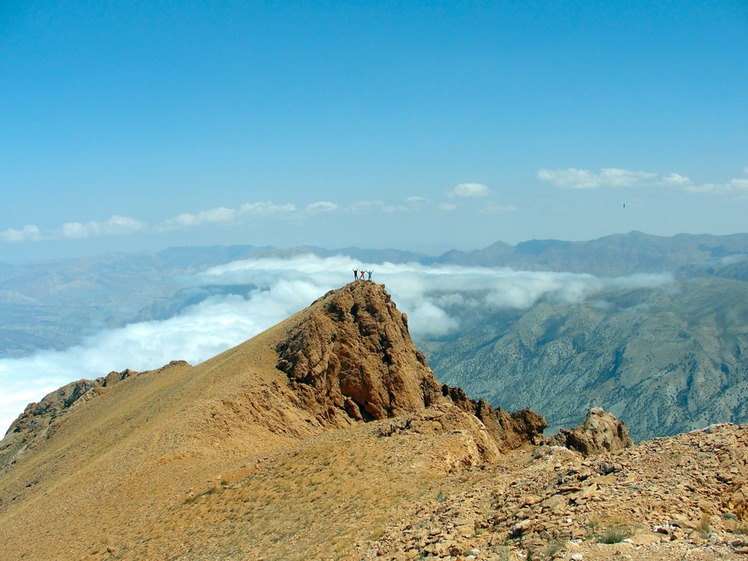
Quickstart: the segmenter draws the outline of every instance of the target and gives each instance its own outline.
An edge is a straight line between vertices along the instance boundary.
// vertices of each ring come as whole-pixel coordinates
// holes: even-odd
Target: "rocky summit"
[[[748,431],[735,425],[721,425],[702,431],[633,445],[625,424],[599,408],[591,410],[581,425],[544,439],[545,419],[530,409],[509,413],[468,397],[462,389],[440,384],[409,337],[407,317],[398,310],[382,284],[359,280],[323,296],[308,308],[237,347],[194,367],[179,360],[154,371],[112,373],[96,380],[75,382],[28,406],[0,443],[0,559],[200,560],[293,559],[393,560],[426,559],[695,559],[742,558],[748,551],[748,467]]]

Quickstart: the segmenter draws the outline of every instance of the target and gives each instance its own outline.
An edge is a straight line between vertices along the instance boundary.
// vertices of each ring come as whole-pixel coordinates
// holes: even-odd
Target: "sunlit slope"
[[[542,302],[522,313],[514,311],[481,318],[472,330],[449,342],[430,346],[429,361],[440,381],[460,386],[474,397],[485,397],[491,404],[509,408],[531,407],[545,415],[550,427],[575,426],[589,407],[601,406],[626,422],[635,440],[673,434],[721,422],[748,422],[748,286],[744,282],[721,279],[695,279],[664,288],[608,291],[580,303]]]
[[[276,542],[302,526],[314,532],[283,547],[292,558],[304,559],[311,550],[320,550],[320,558],[336,557],[381,532],[394,509],[432,488],[432,478],[499,458],[500,452],[540,441],[545,420],[529,409],[510,414],[468,399],[459,388],[441,387],[408,334],[407,317],[397,309],[383,286],[361,280],[325,294],[305,310],[243,344],[195,367],[176,361],[161,369],[142,373],[114,373],[79,393],[55,392],[25,410],[0,444],[0,558],[61,559],[101,558],[154,559],[256,558],[281,551]]]
[[[286,377],[274,368],[277,357],[274,348],[287,329],[302,319],[303,312],[263,334],[196,367],[179,364],[128,378],[110,388],[102,388],[97,396],[72,408],[56,426],[49,439],[38,439],[0,478],[0,541],[5,552],[30,552],[33,558],[79,558],[82,544],[105,543],[107,535],[117,536],[127,525],[144,534],[151,522],[174,515],[172,508],[186,499],[190,490],[242,471],[251,456],[286,445],[299,436],[310,436],[321,427],[301,409],[290,406]],[[59,553],[60,546],[70,544],[70,555]]]

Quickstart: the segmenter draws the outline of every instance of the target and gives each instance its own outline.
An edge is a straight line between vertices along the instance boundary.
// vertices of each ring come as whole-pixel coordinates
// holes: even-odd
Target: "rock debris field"
[[[541,559],[595,560],[748,559],[748,524],[741,521],[746,514],[748,491],[746,461],[748,457],[748,429],[724,423],[701,431],[646,442],[619,452],[586,456],[558,446],[545,446],[506,454],[498,464],[479,466],[445,481],[435,501],[420,506],[408,517],[388,527],[383,536],[360,557],[365,560],[458,559],[512,560]]]

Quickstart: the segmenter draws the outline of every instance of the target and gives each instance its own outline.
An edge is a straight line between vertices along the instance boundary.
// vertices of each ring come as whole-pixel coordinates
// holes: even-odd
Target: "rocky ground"
[[[746,513],[748,441],[748,429],[727,424],[669,438],[656,439],[619,452],[586,456],[561,447],[547,446],[507,454],[495,465],[482,465],[445,481],[436,501],[416,507],[411,515],[390,526],[376,543],[359,552],[362,560],[452,559],[519,560],[533,559],[604,560],[611,559],[656,560],[677,559],[748,559],[748,525],[741,521]]]
[[[601,409],[590,410],[582,425],[541,443],[545,419],[528,409],[511,414],[468,398],[462,390],[440,385],[409,337],[406,316],[398,312],[382,285],[359,281],[322,297],[306,310],[237,347],[194,367],[180,361],[143,374],[127,371],[94,381],[72,384],[29,406],[0,444],[0,559],[48,560],[211,561],[281,560],[406,561],[414,559],[571,560],[575,561],[748,559],[748,428],[729,424],[634,445],[624,424]]]

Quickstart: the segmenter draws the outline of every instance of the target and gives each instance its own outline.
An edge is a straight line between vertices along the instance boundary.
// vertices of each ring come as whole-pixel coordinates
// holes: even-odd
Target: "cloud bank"
[[[0,240],[10,243],[28,241],[37,241],[42,239],[40,229],[35,225],[25,225],[22,229],[18,230],[19,229],[10,228],[0,233]]]
[[[270,201],[245,203],[238,209],[219,207],[199,212],[195,214],[183,213],[175,217],[162,222],[156,226],[156,230],[160,232],[178,229],[186,229],[209,225],[234,225],[252,219],[253,217],[292,213],[296,211],[295,205],[291,204],[278,205]]]
[[[75,240],[95,237],[128,235],[137,232],[145,230],[147,227],[145,223],[134,218],[115,215],[105,221],[90,221],[86,223],[74,222],[66,222],[57,230],[44,234],[37,225],[26,225],[20,230],[10,228],[0,233],[0,241],[15,243],[27,241],[39,241],[61,239]]]
[[[549,182],[558,187],[566,189],[582,189],[642,187],[652,187],[678,189],[693,193],[704,193],[743,196],[748,196],[748,179],[744,178],[731,179],[725,183],[713,183],[697,184],[687,177],[674,172],[664,175],[651,172],[611,168],[603,168],[598,174],[586,169],[567,168],[554,170],[546,169],[540,169],[537,174],[539,179]],[[744,168],[743,172],[748,174],[748,168]]]
[[[126,235],[132,233],[144,230],[146,227],[145,223],[133,218],[116,215],[104,222],[91,221],[87,223],[72,222],[66,223],[61,227],[58,237],[69,239],[84,239],[93,237]]]
[[[248,287],[243,294],[229,293],[213,296],[195,305],[184,308],[179,314],[166,320],[135,323],[121,328],[104,330],[83,340],[80,344],[62,351],[47,351],[17,359],[0,359],[0,429],[9,426],[29,402],[35,401],[64,384],[83,378],[93,378],[129,368],[141,371],[160,367],[172,360],[183,359],[195,365],[248,339],[309,305],[326,292],[350,282],[353,268],[373,270],[373,281],[386,284],[400,310],[408,313],[410,333],[417,341],[441,337],[470,326],[469,312],[510,308],[527,309],[543,297],[572,302],[609,288],[665,285],[673,280],[667,275],[636,275],[631,277],[608,279],[570,273],[528,272],[475,267],[427,266],[416,264],[366,263],[342,255],[326,258],[304,255],[289,259],[262,259],[238,261],[207,270],[188,279],[193,286]]]

